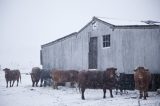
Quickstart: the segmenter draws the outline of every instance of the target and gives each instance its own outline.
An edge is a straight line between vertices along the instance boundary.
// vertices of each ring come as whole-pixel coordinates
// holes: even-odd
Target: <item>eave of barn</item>
[[[74,32],[70,34],[56,40],[45,44],[41,45],[41,48],[46,47],[52,45],[57,42],[61,41],[62,40],[68,39],[70,37],[77,35],[77,32]]]

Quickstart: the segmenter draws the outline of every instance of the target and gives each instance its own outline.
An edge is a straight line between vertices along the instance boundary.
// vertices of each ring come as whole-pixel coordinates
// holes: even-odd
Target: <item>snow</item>
[[[134,20],[130,20],[120,19],[112,18],[98,17],[98,19],[99,19],[113,25],[119,26],[124,25],[150,25],[142,21]],[[159,23],[154,23],[157,25],[159,25]]]
[[[86,100],[81,100],[81,95],[78,90],[79,89],[66,87],[61,87],[60,86],[58,90],[56,90],[51,87],[31,87],[31,80],[30,75],[22,74],[22,81],[17,88],[16,86],[10,88],[6,88],[6,84],[3,71],[0,71],[0,106],[138,106],[138,100],[136,99],[137,95],[137,91],[128,91],[128,94],[123,94],[122,97],[119,93],[117,96],[113,90],[114,98],[110,98],[108,89],[106,95],[106,99],[103,99],[103,93],[102,89],[86,89],[85,94],[85,96]],[[149,92],[150,97],[145,100],[141,99],[140,102],[141,106],[160,106],[160,95],[157,95],[156,92]]]

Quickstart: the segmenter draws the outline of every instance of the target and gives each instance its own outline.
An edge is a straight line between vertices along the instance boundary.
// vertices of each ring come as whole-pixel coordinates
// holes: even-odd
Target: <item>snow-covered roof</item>
[[[150,20],[148,21],[149,20],[145,21],[131,20],[119,19],[113,18],[99,17],[95,17],[105,22],[116,26],[129,25],[160,25],[160,22],[152,21]]]

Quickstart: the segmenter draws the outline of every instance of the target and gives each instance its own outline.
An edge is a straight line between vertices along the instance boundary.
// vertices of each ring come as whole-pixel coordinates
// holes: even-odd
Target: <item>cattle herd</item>
[[[38,86],[38,82],[40,81],[40,87],[48,85],[51,85],[51,82],[53,82],[52,84],[54,89],[58,89],[58,86],[67,82],[69,82],[71,83],[71,87],[75,87],[75,85],[78,85],[79,89],[79,90],[81,93],[81,97],[84,101],[85,98],[84,93],[86,88],[93,89],[103,89],[103,98],[106,98],[106,89],[108,89],[110,93],[110,97],[113,98],[112,89],[120,89],[121,93],[122,91],[122,85],[119,80],[120,78],[117,71],[117,68],[112,67],[107,69],[103,71],[97,70],[84,70],[80,71],[74,70],[57,70],[55,69],[51,70],[47,70],[41,69],[38,67],[34,67],[31,72],[30,74],[32,82],[32,87],[37,86]],[[149,84],[151,80],[151,74],[148,69],[146,69],[143,67],[137,67],[134,71],[134,75],[135,87],[140,93],[139,98],[145,97],[144,98],[145,100],[147,96],[148,98],[148,93]],[[15,81],[17,81],[17,87],[20,79],[21,82],[21,74],[19,70],[11,70],[7,68],[6,68],[2,70],[5,72],[6,86],[7,87],[8,87],[8,83],[10,83],[10,87],[13,87]]]

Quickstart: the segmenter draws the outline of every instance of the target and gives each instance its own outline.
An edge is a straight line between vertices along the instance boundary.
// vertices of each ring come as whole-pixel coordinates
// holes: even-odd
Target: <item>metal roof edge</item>
[[[96,17],[95,18],[95,19],[105,24],[110,26],[112,28],[159,28],[160,26],[160,25],[115,25],[102,20]]]
[[[70,34],[65,36],[58,39],[45,44],[41,45],[41,48],[52,45],[53,44],[64,39],[72,36],[77,35],[77,32],[74,32]]]
[[[145,28],[149,28],[147,29],[154,28],[160,28],[160,25],[118,25],[120,26],[115,26],[115,28],[120,29],[134,28],[142,29]]]

